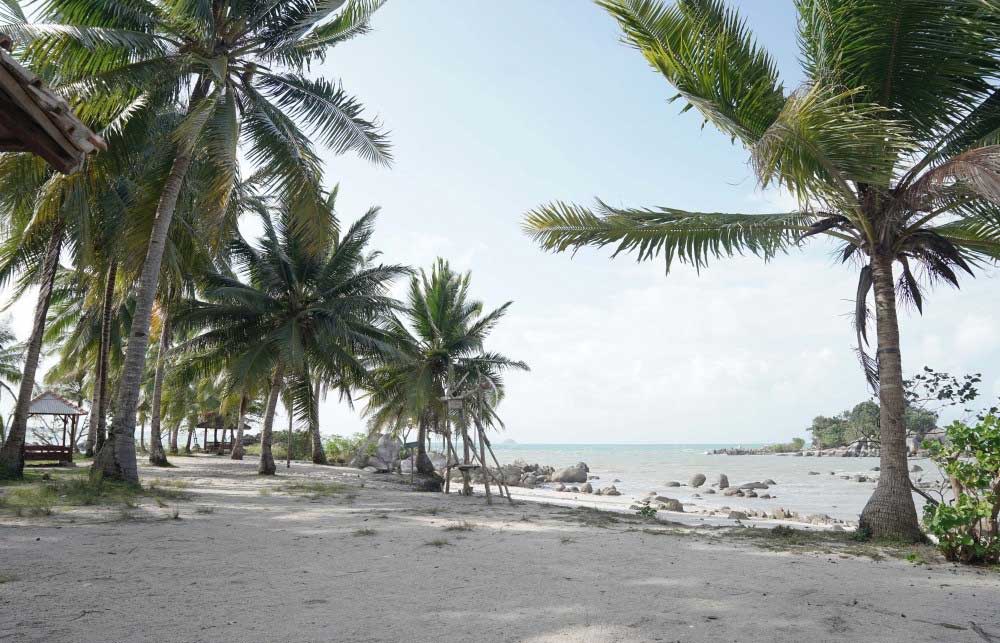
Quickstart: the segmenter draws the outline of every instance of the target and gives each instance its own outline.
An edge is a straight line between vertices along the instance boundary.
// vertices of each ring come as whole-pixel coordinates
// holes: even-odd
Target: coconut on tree
[[[677,97],[746,149],[761,187],[780,186],[798,197],[796,212],[757,215],[686,211],[668,207],[624,209],[598,202],[596,209],[558,201],[527,213],[525,229],[545,250],[562,251],[607,246],[643,261],[661,258],[668,268],[677,261],[701,268],[711,259],[751,253],[767,259],[814,237],[825,237],[840,245],[840,258],[858,267],[855,321],[861,349],[868,342],[869,297],[874,296],[875,356],[862,352],[864,366],[880,397],[881,457],[879,483],[861,515],[860,529],[873,536],[915,540],[921,538],[908,475],[897,301],[904,301],[921,310],[926,287],[940,281],[958,286],[960,273],[971,274],[1000,257],[1000,91],[994,86],[1000,66],[1000,9],[995,2],[958,0],[887,2],[860,0],[798,0],[798,38],[806,82],[793,91],[785,91],[772,57],[756,43],[741,17],[719,0],[682,0],[670,5],[654,0],[602,0],[598,3],[616,19],[626,39],[677,91]]]

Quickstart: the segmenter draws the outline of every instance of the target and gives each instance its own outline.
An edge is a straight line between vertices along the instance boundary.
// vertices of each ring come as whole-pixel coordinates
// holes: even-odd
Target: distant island
[[[508,438],[501,443],[503,445],[516,445],[518,444],[514,439]]]

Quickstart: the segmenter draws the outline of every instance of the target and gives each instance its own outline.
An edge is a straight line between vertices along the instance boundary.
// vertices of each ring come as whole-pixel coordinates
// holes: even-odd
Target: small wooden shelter
[[[68,174],[78,170],[89,153],[106,149],[106,142],[80,121],[63,98],[45,86],[42,80],[19,64],[9,52],[11,40],[3,35],[0,39],[0,152],[30,152],[41,157],[60,172]]]
[[[88,413],[83,409],[53,391],[45,391],[32,400],[29,407],[29,416],[52,416],[62,419],[62,437],[59,445],[24,445],[24,461],[53,460],[72,463],[76,443],[79,417]]]
[[[195,426],[199,429],[203,429],[203,435],[202,448],[204,453],[215,453],[221,455],[232,451],[235,444],[236,428],[235,424],[225,428],[222,416],[214,412],[209,412],[201,415],[200,421]],[[213,440],[208,440],[208,430],[213,431]],[[250,426],[244,423],[244,431],[249,430]],[[227,440],[227,431],[229,435]]]

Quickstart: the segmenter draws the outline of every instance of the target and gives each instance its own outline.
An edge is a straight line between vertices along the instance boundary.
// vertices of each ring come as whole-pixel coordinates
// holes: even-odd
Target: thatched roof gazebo
[[[62,419],[62,437],[59,445],[24,445],[24,461],[54,460],[72,463],[76,442],[79,417],[88,414],[85,410],[53,391],[45,391],[32,400],[29,407],[29,416],[52,416]],[[67,442],[67,433],[70,434]]]
[[[41,79],[18,63],[10,53],[11,40],[3,36],[0,40],[0,152],[30,152],[42,158],[58,171],[68,174],[79,169],[87,155],[97,150],[106,150],[106,142],[80,121],[63,98],[44,85]]]

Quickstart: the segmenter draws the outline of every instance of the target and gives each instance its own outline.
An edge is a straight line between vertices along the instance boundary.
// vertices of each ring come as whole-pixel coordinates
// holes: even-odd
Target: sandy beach
[[[414,492],[389,478],[355,470],[295,463],[275,478],[257,477],[254,462],[207,457],[179,457],[173,469],[143,469],[144,482],[183,489],[189,498],[172,503],[146,501],[132,510],[86,508],[61,510],[45,518],[3,517],[0,526],[0,640],[49,642],[386,641],[779,641],[981,641],[1000,636],[1000,578],[995,571],[944,564],[928,547],[912,549],[911,562],[843,541],[799,547],[775,546],[763,528],[685,528],[673,523],[644,521],[634,516],[528,502],[484,504],[484,498]]]

